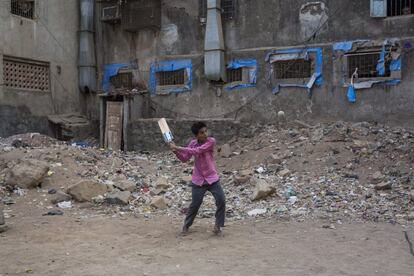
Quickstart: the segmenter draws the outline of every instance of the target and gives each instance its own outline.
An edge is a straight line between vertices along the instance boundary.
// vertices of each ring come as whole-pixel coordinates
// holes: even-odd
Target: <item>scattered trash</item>
[[[43,214],[43,216],[52,216],[63,215],[64,213],[62,211],[58,210],[54,210],[50,211],[46,212],[48,213]]]
[[[59,208],[66,209],[72,208],[72,202],[70,201],[62,201],[64,202],[59,202],[57,205]]]

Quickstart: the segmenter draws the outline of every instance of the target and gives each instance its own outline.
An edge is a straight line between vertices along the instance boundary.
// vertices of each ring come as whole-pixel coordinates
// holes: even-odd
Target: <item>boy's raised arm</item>
[[[214,147],[216,142],[214,138],[210,138],[203,144],[201,146],[192,148],[193,147],[178,147],[178,148],[177,152],[182,152],[183,154],[187,154],[191,156],[197,155],[206,152],[213,150]]]

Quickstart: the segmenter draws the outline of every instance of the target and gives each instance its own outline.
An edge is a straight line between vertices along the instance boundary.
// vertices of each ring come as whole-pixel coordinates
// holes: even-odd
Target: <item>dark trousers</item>
[[[216,207],[217,207],[215,215],[216,221],[216,225],[223,227],[225,219],[225,195],[219,181],[217,181],[211,185],[205,184],[202,186],[192,185],[192,201],[190,205],[185,219],[184,226],[188,228],[192,225],[200,207],[203,201],[204,196],[207,191],[211,192],[215,199]]]

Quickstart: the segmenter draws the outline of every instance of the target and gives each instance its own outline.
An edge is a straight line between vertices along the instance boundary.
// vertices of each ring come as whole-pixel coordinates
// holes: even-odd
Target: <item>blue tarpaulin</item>
[[[172,60],[153,62],[150,67],[150,72],[149,87],[152,94],[155,94],[157,90],[157,86],[156,73],[159,72],[167,72],[180,70],[185,69],[186,77],[184,85],[175,87],[169,87],[161,90],[162,92],[169,93],[179,93],[191,90],[192,88],[192,63],[191,59],[184,59],[182,60]]]
[[[254,59],[235,59],[228,63],[227,68],[230,69],[248,68],[249,74],[249,78],[248,82],[242,83],[238,82],[232,83],[227,84],[225,87],[226,90],[230,90],[244,88],[254,87],[256,86],[257,76],[257,61]]]
[[[370,40],[357,40],[353,41],[346,41],[338,42],[333,44],[333,50],[336,51],[349,51],[353,48],[353,44],[359,42],[367,42]]]
[[[132,63],[116,63],[112,64],[108,64],[104,65],[104,71],[102,83],[103,91],[107,93],[109,92],[110,84],[110,78],[117,75],[119,71],[119,70],[124,68],[126,69],[130,68],[131,64]]]
[[[290,83],[276,84],[273,88],[271,93],[276,94],[280,92],[280,87],[298,87],[307,89],[310,96],[311,90],[314,85],[315,84],[319,86],[323,84],[322,68],[323,62],[322,48],[305,48],[303,49],[292,49],[274,50],[270,52],[266,55],[265,61],[270,62],[272,56],[277,55],[281,55],[296,54],[299,56],[303,56],[304,59],[309,59],[309,53],[315,53],[315,63],[314,72],[312,72],[312,75],[307,84],[300,84]]]

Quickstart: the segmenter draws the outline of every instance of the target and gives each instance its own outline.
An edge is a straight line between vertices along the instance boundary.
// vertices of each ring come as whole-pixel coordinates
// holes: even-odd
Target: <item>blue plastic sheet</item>
[[[110,86],[110,78],[117,75],[120,69],[127,68],[125,69],[130,68],[131,64],[132,63],[116,63],[112,64],[108,64],[104,65],[104,71],[102,83],[102,87],[104,92],[108,93]]]
[[[401,57],[397,58],[399,59],[393,60],[391,61],[390,66],[390,71],[401,71]]]
[[[247,88],[254,87],[256,86],[257,78],[257,61],[254,59],[235,59],[228,63],[227,68],[229,69],[248,68],[249,72],[249,81],[246,83],[231,83],[226,85],[224,89],[229,90]]]
[[[183,86],[175,87],[169,87],[161,90],[164,92],[169,93],[179,93],[192,90],[192,63],[191,59],[184,59],[182,60],[169,60],[165,61],[153,62],[150,67],[150,72],[149,87],[152,94],[156,93],[157,89],[156,72],[164,72],[175,71],[185,69],[187,78],[186,77],[186,82]]]
[[[349,51],[353,48],[353,44],[359,42],[366,42],[370,40],[356,40],[354,41],[346,41],[338,42],[333,44],[333,50],[336,51]]]
[[[385,74],[385,56],[386,54],[385,43],[382,47],[381,54],[380,52],[380,57],[377,64],[376,69],[378,73],[379,76],[384,76]]]
[[[356,95],[355,90],[353,86],[354,85],[349,85],[347,93],[347,97],[349,102],[351,103],[355,103],[356,101]]]
[[[322,48],[305,48],[303,49],[292,49],[274,50],[270,52],[266,55],[265,61],[270,62],[271,55],[291,54],[295,54],[304,55],[304,58],[307,59],[309,58],[309,53],[315,53],[315,67],[312,76],[309,80],[307,84],[294,84],[296,83],[289,84],[283,83],[285,84],[278,84],[272,89],[272,93],[275,94],[279,93],[281,87],[296,87],[303,88],[307,89],[310,97],[311,93],[311,90],[314,85],[315,84],[319,86],[323,84],[322,68],[323,62]]]

